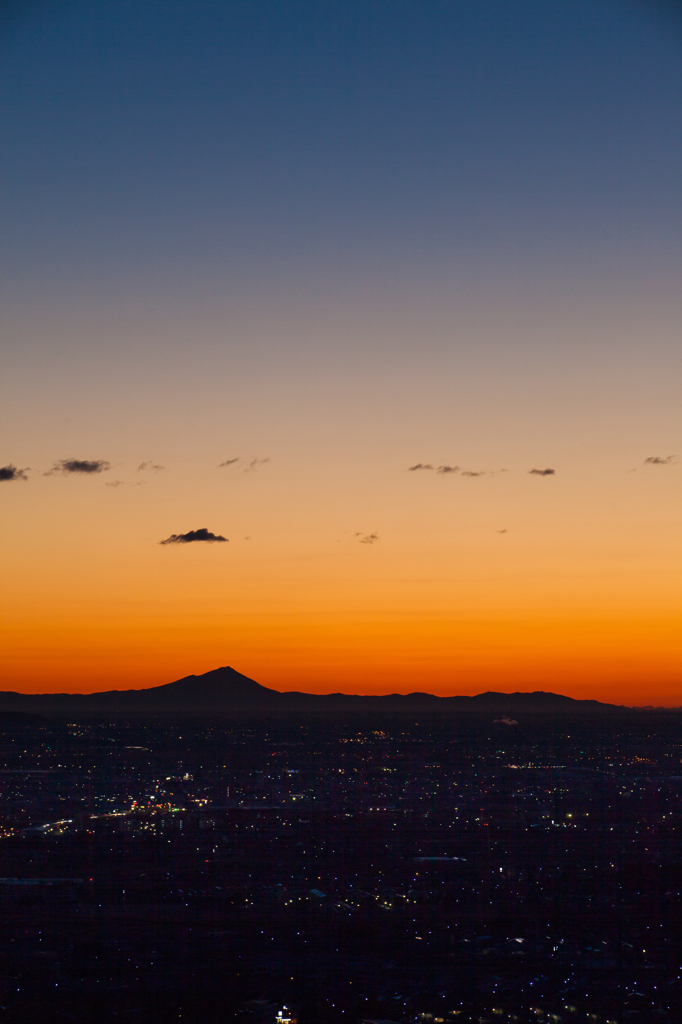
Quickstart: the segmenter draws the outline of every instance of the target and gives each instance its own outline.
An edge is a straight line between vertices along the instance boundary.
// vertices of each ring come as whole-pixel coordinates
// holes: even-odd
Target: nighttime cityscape
[[[587,712],[509,714],[358,711],[344,716],[250,713],[216,716],[65,719],[15,711],[2,713],[0,892],[3,923],[1,957],[2,1014],[13,1022],[54,1021],[249,1021],[271,1024],[276,1020],[429,1022],[518,1021],[678,1021],[682,995],[681,831],[682,755],[678,711],[617,709]]]

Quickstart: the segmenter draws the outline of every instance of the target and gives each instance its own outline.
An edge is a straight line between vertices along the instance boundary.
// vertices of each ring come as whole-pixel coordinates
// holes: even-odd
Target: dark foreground
[[[682,1022],[682,740],[679,714],[644,712],[637,715],[529,717],[511,725],[481,714],[448,718],[406,715],[391,718],[277,723],[273,720],[74,722],[8,716],[0,724],[0,1021],[164,1022],[272,1022],[285,1003],[301,1023],[376,1020],[401,1022],[538,1021]]]

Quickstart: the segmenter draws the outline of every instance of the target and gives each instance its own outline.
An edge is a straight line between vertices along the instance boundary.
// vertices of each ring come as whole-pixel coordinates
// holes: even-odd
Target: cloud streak
[[[371,533],[362,537],[359,541],[359,543],[364,544],[374,544],[379,540],[379,536],[375,533]]]
[[[477,477],[485,475],[485,471],[474,471],[462,470],[459,465],[442,464],[436,467],[432,464],[418,463],[407,468],[409,472],[421,471],[422,470],[435,471],[437,474],[444,475],[460,473],[463,477]],[[537,470],[533,470],[532,472],[544,474],[542,475],[553,473],[555,470],[547,470],[543,471]]]
[[[409,467],[407,471],[412,472],[424,470],[434,471],[440,475],[446,475],[459,473],[463,476],[468,477],[477,477],[485,475],[485,471],[472,471],[462,470],[459,465],[442,464],[436,467],[432,464],[418,463]],[[541,471],[533,470],[533,472],[540,472],[553,473],[553,470]]]
[[[243,467],[243,472],[254,472],[259,466],[271,462],[270,457],[262,458],[253,458],[248,461],[244,460],[239,457],[235,457],[226,460],[218,465],[218,468],[225,468],[237,464],[246,462],[246,463]]]
[[[205,527],[182,534],[174,534],[164,540],[158,542],[162,545],[177,544],[185,544],[197,542],[205,542],[209,543],[222,542],[226,542],[229,540],[221,535],[217,535],[211,532]]]
[[[160,471],[165,471],[166,467],[162,465],[156,464],[148,461],[142,463],[138,466],[137,471],[138,472],[150,471],[156,473]]]
[[[529,471],[530,475],[547,476],[555,475],[555,469],[551,468],[540,469],[534,468]]]
[[[244,472],[254,472],[259,465],[263,465],[268,463],[272,460],[267,457],[261,459],[255,458],[251,459],[249,463],[244,470]]]
[[[644,464],[655,465],[669,465],[674,463],[678,457],[674,455],[664,457],[656,456],[648,457],[644,460]]]
[[[0,468],[0,481],[4,481],[27,480],[26,470],[15,467],[12,463]]]

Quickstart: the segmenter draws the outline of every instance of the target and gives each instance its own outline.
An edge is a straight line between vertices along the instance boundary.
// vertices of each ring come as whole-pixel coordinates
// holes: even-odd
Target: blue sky
[[[531,261],[616,250],[675,251],[679,234],[679,183],[682,167],[680,36],[654,5],[595,0],[517,0],[286,2],[77,2],[29,6],[6,33],[3,77],[6,205],[3,221],[7,272],[15,283],[111,282],[134,288],[143,274],[172,288],[229,272],[287,279],[293,264],[305,273],[386,274],[406,265],[416,274],[461,259],[490,260],[500,245]]]

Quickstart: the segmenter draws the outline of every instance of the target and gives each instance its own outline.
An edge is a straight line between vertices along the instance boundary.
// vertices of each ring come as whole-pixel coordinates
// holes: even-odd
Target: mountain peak
[[[265,687],[229,666],[225,666],[210,671],[199,676],[191,675],[170,683],[145,691],[148,695],[157,694],[164,697],[194,700],[208,700],[215,699],[219,701],[247,699],[254,700],[267,698],[276,699],[281,696],[279,692]]]

